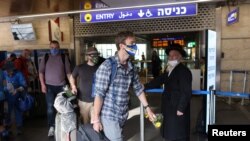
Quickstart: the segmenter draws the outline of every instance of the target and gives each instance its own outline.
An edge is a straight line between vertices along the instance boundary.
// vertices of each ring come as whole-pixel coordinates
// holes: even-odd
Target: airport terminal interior
[[[0,3],[0,63],[7,59],[14,53],[17,57],[21,55],[23,50],[27,49],[31,51],[31,59],[35,66],[36,70],[39,70],[39,64],[44,55],[50,51],[49,44],[51,40],[57,40],[60,44],[61,51],[69,57],[72,71],[75,66],[86,62],[87,57],[86,52],[89,47],[95,47],[102,58],[108,58],[115,55],[117,50],[115,42],[115,35],[120,31],[128,30],[134,32],[136,39],[137,51],[134,56],[130,58],[136,68],[141,83],[145,84],[153,79],[152,68],[152,54],[155,50],[161,61],[160,74],[166,72],[168,59],[165,50],[173,44],[180,44],[188,55],[181,62],[189,68],[192,74],[192,86],[193,94],[191,100],[191,116],[190,141],[209,141],[208,134],[209,125],[246,125],[250,125],[250,56],[250,30],[249,26],[250,0],[139,0],[135,1],[131,0],[118,1],[113,0],[4,0]],[[9,126],[8,139],[4,138],[4,128],[0,128],[1,137],[0,141],[59,141],[52,137],[48,137],[48,131],[45,96],[41,91],[38,75],[28,92],[35,98],[34,106],[28,111],[23,113],[24,119],[24,125],[22,129],[22,134],[18,134],[17,127]],[[153,125],[145,116],[140,102],[134,93],[130,92],[129,115],[123,130],[124,141],[165,141],[161,136],[161,130]],[[161,106],[162,92],[156,91],[150,91],[145,94],[154,113],[161,113]],[[5,102],[4,111],[7,112],[7,103]],[[115,19],[114,14],[120,14]]]

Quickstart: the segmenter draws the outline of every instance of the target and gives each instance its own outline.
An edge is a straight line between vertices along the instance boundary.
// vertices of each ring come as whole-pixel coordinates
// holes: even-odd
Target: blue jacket
[[[3,77],[4,75],[4,80],[6,81],[6,85],[8,83],[11,83],[14,87],[14,89],[16,89],[20,87],[21,86],[24,88],[26,88],[27,84],[26,85],[26,81],[22,73],[21,72],[16,70],[15,72],[14,70],[14,73],[12,77],[9,76],[7,72],[8,71],[4,71]],[[5,90],[8,94],[7,85],[4,86],[4,92]]]

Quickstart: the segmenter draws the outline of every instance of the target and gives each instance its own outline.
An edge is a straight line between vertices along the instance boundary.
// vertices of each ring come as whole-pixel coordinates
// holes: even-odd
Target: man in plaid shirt
[[[94,93],[95,94],[94,107],[94,115],[92,121],[93,126],[94,130],[98,132],[102,130],[108,139],[112,141],[123,141],[122,128],[128,116],[128,110],[129,94],[128,96],[129,87],[132,86],[135,93],[144,106],[145,109],[148,114],[151,121],[153,121],[155,117],[154,113],[151,110],[146,99],[143,85],[139,81],[139,77],[135,69],[132,64],[129,60],[129,56],[134,56],[136,52],[137,48],[135,41],[135,37],[133,33],[129,31],[124,31],[119,33],[118,33],[115,39],[116,45],[118,50],[117,54],[104,62],[102,64],[98,69],[96,73]],[[111,81],[111,73],[114,73],[112,67],[114,61],[116,65],[116,70],[114,78]]]

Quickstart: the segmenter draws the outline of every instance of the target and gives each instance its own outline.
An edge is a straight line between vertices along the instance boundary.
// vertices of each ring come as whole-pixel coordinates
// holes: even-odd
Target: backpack
[[[116,75],[117,71],[117,63],[115,59],[115,57],[111,57],[107,59],[110,61],[111,65],[111,72],[110,76],[109,85],[112,84],[113,86],[113,83],[112,83]],[[92,83],[92,91],[91,95],[94,99],[95,95],[94,93],[95,89],[95,84],[96,74],[95,72],[94,77]],[[113,88],[112,96],[112,100],[114,103],[115,99],[114,90]],[[134,77],[134,67],[132,63],[131,62],[133,69],[132,68],[133,73],[133,77],[132,80]]]
[[[66,84],[70,84],[68,78],[67,77],[65,65],[65,54],[61,54],[61,58],[64,66],[64,71],[66,80]],[[46,64],[49,58],[49,54],[47,52],[45,55],[45,66],[46,68]],[[70,60],[69,61],[70,63]]]
[[[110,61],[111,65],[111,72],[109,84],[110,85],[114,79],[116,75],[117,69],[117,63],[114,57],[111,57],[107,59]],[[95,95],[94,93],[95,89],[95,85],[96,73],[94,73],[92,84],[92,94],[91,95],[94,99]]]

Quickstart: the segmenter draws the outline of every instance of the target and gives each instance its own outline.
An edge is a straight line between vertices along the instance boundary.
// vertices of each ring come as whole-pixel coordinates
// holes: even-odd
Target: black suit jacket
[[[161,104],[161,110],[163,114],[164,118],[162,129],[162,136],[166,139],[173,140],[178,139],[185,138],[189,137],[190,131],[190,103],[192,92],[192,76],[191,72],[187,67],[180,63],[173,70],[169,76],[168,77],[168,72],[167,72],[155,79],[145,85],[146,90],[147,89],[154,88],[162,84],[164,84],[164,91],[162,95]],[[178,110],[184,113],[184,115],[182,116],[177,116],[177,110]]]

